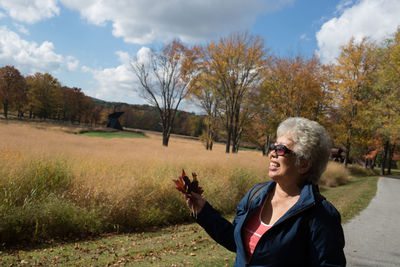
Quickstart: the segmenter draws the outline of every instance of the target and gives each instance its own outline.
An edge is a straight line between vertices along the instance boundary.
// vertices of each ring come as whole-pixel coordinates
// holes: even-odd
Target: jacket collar
[[[299,199],[295,204],[295,205],[290,208],[274,225],[276,225],[293,216],[303,211],[314,205],[316,201],[314,200],[316,199],[313,190],[313,185],[310,183],[304,185],[300,193],[300,195]]]
[[[301,191],[299,200],[297,201],[295,205],[288,210],[275,224],[275,225],[300,212],[307,208],[312,206],[315,204],[316,200],[313,190],[314,186],[310,183],[304,185]],[[256,207],[258,207],[263,204],[262,203],[266,195],[270,193],[276,185],[276,181],[271,181],[271,182],[267,184],[260,195],[255,199],[253,201],[251,210]]]

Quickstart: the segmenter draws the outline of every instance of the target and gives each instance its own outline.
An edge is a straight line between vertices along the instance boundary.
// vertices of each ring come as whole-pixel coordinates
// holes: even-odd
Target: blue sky
[[[62,85],[82,88],[86,95],[109,101],[116,101],[134,104],[145,103],[134,90],[139,86],[129,66],[138,54],[145,53],[148,48],[159,48],[167,42],[177,38],[189,44],[204,44],[236,31],[249,31],[264,38],[266,47],[274,54],[281,56],[293,56],[299,54],[310,58],[315,52],[324,63],[333,63],[341,45],[346,44],[353,35],[358,41],[367,36],[378,42],[392,35],[400,24],[400,0],[204,0],[11,0],[0,0],[0,66],[13,65],[25,75],[41,72],[48,72],[58,79]],[[182,108],[190,110],[192,104],[186,103]]]

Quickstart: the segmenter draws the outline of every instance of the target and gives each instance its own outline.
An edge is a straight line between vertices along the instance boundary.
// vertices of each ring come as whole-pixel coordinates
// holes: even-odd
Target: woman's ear
[[[300,165],[298,169],[298,172],[301,174],[305,174],[309,171],[312,166],[312,162],[309,158],[309,160],[303,159],[301,159]]]

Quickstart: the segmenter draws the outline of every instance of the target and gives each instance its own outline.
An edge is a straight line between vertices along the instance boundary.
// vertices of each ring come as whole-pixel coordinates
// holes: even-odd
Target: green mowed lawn
[[[147,136],[145,134],[132,132],[124,131],[120,131],[116,132],[85,132],[80,134],[83,135],[93,137],[111,138],[147,138]]]

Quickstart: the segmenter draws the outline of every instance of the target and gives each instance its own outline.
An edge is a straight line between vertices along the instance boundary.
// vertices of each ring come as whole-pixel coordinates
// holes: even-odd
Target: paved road
[[[381,177],[378,182],[377,194],[372,200],[368,207],[364,210],[356,217],[343,226],[346,240],[345,251],[348,266],[365,267],[363,266],[386,267],[400,267],[400,177]]]

